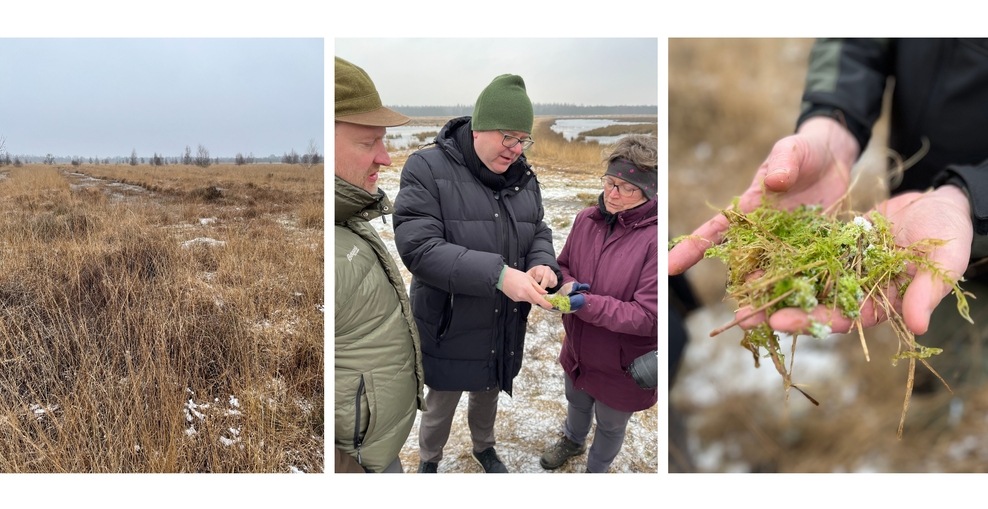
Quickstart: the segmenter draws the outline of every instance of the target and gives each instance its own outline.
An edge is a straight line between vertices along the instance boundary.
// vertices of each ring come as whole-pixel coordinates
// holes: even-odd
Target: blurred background
[[[669,472],[963,472],[988,470],[988,392],[985,388],[980,326],[927,334],[917,339],[924,345],[941,345],[946,353],[929,361],[951,384],[952,394],[919,364],[902,440],[896,438],[906,386],[908,363],[891,366],[897,342],[889,327],[881,326],[865,331],[872,362],[865,361],[858,335],[833,335],[823,341],[800,335],[791,377],[821,404],[817,408],[795,390],[786,397],[781,378],[769,361],[756,369],[751,354],[738,344],[743,334],[737,326],[711,339],[710,331],[732,320],[736,302],[723,300],[727,269],[718,259],[700,261],[681,278],[670,279],[671,329],[681,317],[688,339],[678,369],[671,368]],[[669,238],[690,233],[748,188],[753,175],[776,141],[794,132],[812,39],[669,39]],[[851,209],[864,212],[889,195],[884,177],[887,168],[887,106],[866,150],[852,171]],[[782,351],[789,356],[793,338],[782,338]],[[955,309],[955,300],[949,296],[940,306]],[[692,295],[672,291],[688,285]]]

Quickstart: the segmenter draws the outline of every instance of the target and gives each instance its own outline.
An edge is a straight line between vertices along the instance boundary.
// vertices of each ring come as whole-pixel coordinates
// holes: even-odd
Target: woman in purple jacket
[[[622,446],[627,425],[633,413],[653,406],[657,401],[657,388],[642,389],[627,371],[633,360],[657,350],[658,244],[657,217],[657,138],[641,135],[628,135],[619,141],[607,160],[607,170],[601,179],[603,190],[596,206],[585,209],[578,214],[558,260],[564,283],[558,294],[570,296],[570,310],[563,315],[565,337],[559,360],[565,372],[565,391],[568,407],[563,437],[543,454],[540,463],[544,469],[555,469],[586,450],[585,442],[595,416],[597,425],[587,461],[587,472],[606,472]]]

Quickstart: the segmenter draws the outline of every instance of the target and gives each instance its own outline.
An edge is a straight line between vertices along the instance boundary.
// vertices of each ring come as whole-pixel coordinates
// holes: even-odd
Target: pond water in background
[[[585,132],[593,129],[615,125],[630,125],[643,124],[646,122],[639,122],[617,121],[611,119],[591,118],[577,118],[573,119],[557,119],[555,123],[551,128],[554,132],[561,133],[567,141],[571,141],[578,137],[581,132]],[[623,135],[615,136],[589,136],[584,139],[594,141],[603,144],[609,144],[616,143]]]
[[[421,126],[403,125],[405,126],[388,127],[385,142],[389,144],[392,148],[397,150],[409,148],[417,148],[422,145],[432,143],[435,137],[435,134],[421,140],[414,135],[420,133],[438,132],[442,126]]]

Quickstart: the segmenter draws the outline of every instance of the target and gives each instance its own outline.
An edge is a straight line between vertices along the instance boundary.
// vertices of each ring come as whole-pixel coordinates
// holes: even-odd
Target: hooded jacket
[[[563,315],[565,336],[559,360],[574,386],[614,409],[623,412],[633,412],[649,408],[657,402],[657,388],[642,390],[628,373],[628,367],[636,358],[657,349],[658,265],[657,197],[639,206],[617,213],[612,232],[598,206],[585,209],[578,214],[558,260],[564,283],[575,281],[589,285],[590,289],[585,295],[585,305],[575,312]]]
[[[395,459],[407,438],[414,421],[416,409],[425,410],[420,342],[401,275],[395,262],[369,221],[392,212],[391,203],[382,191],[372,195],[336,176],[335,185],[335,370],[335,444],[338,450],[356,459],[367,471],[380,472]]]
[[[513,379],[520,371],[530,303],[514,303],[495,287],[504,265],[524,272],[537,265],[548,265],[559,275],[550,229],[543,221],[542,197],[535,174],[522,155],[504,174],[521,175],[518,180],[497,192],[484,185],[467,166],[467,157],[476,157],[475,152],[465,153],[458,138],[469,135],[470,116],[450,120],[440,131],[433,145],[411,154],[402,170],[400,190],[396,198],[394,219],[396,246],[403,262],[413,276],[410,289],[413,313],[422,336],[423,362],[427,386],[442,391],[484,391],[499,388],[511,395]]]

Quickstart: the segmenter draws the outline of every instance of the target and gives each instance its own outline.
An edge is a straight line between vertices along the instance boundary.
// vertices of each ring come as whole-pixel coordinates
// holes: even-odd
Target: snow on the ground
[[[205,237],[199,237],[182,243],[182,247],[187,249],[195,245],[203,245],[213,247],[220,247],[224,246],[227,242]]]

